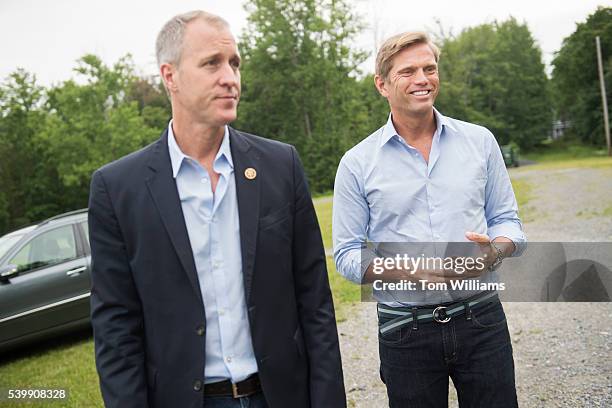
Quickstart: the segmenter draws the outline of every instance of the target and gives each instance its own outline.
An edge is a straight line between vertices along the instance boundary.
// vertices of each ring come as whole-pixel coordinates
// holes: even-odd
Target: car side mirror
[[[9,264],[2,267],[0,267],[0,282],[6,283],[7,282],[12,278],[18,275],[19,273],[19,269],[17,265],[11,264]]]

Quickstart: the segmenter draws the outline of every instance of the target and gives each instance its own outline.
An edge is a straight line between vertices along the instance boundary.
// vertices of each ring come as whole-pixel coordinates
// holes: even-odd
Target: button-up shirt
[[[239,220],[233,163],[230,148],[229,133],[226,125],[222,143],[213,163],[214,171],[220,175],[215,193],[212,192],[211,181],[207,171],[198,161],[184,154],[176,142],[170,121],[168,132],[168,144],[174,178],[175,178],[198,276],[199,284],[205,306],[206,328],[205,351],[205,382],[210,383],[229,379],[233,382],[239,382],[258,370],[253,348],[247,312],[242,270]]]
[[[386,124],[347,152],[340,162],[335,181],[333,208],[333,230],[334,254],[337,271],[350,280],[359,284],[369,264],[376,255],[375,250],[368,249],[366,243],[402,243],[467,242],[464,232],[471,231],[486,234],[492,239],[503,236],[512,240],[518,247],[513,255],[520,255],[526,240],[517,211],[517,204],[499,146],[491,132],[483,127],[446,117],[434,110],[436,125],[428,162],[418,150],[406,142],[396,131],[390,114]],[[418,291],[409,295],[407,302],[398,302],[395,294],[375,292],[375,298],[389,305],[442,303],[459,297],[456,293],[429,293]],[[480,278],[480,282],[489,282],[495,279],[489,272]]]

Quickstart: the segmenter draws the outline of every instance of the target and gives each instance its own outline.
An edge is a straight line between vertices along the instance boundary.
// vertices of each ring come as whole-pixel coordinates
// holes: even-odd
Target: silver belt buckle
[[[450,321],[451,317],[447,315],[443,314],[446,316],[443,318],[441,320],[439,316],[440,312],[444,312],[447,308],[444,306],[438,306],[433,310],[432,314],[433,320],[439,323],[446,323]]]

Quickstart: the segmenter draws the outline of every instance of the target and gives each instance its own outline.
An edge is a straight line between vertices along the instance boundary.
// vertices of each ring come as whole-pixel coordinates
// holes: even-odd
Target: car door
[[[89,310],[89,292],[90,288],[87,259],[83,254],[83,249],[74,225],[68,224],[49,228],[37,234],[23,244],[6,263],[17,265],[20,272],[6,283],[0,284],[0,344],[15,341],[19,338],[49,331],[70,323],[88,318]]]

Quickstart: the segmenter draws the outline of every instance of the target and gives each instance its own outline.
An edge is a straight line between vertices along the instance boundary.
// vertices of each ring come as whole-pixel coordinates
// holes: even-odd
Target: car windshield
[[[23,234],[12,234],[6,235],[0,238],[0,258],[2,258],[13,246],[13,245],[19,241],[25,233],[21,233]]]

